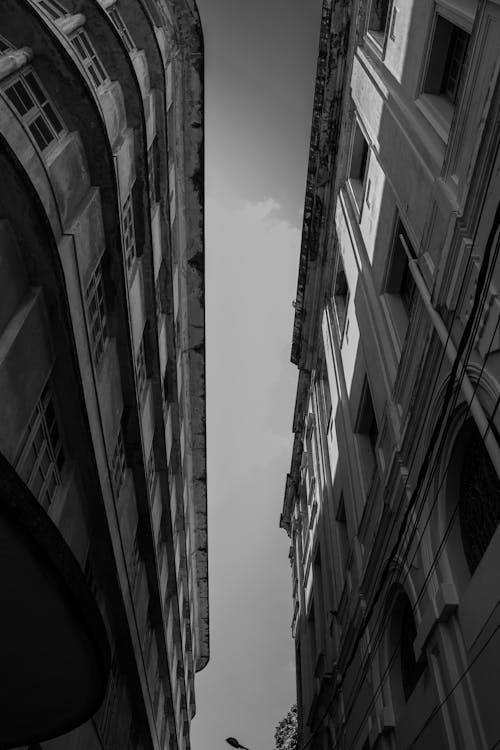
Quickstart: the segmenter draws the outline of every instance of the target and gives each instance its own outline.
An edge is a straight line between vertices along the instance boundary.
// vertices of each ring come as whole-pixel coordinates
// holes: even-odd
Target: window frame
[[[100,259],[94,269],[85,288],[84,297],[89,338],[91,349],[92,359],[96,368],[100,368],[106,351],[109,338],[108,314],[107,310],[105,289],[104,285],[101,261]],[[91,310],[92,303],[96,306]]]
[[[145,347],[144,336],[144,332],[135,358],[136,388],[137,386],[137,397],[139,405],[141,405],[145,394],[148,377]]]
[[[375,29],[371,26],[373,10],[377,0],[371,0],[371,1],[367,15],[367,35],[376,47],[382,56],[384,55],[389,34],[389,29],[392,28],[393,20],[394,4],[394,0],[384,0],[387,4],[385,19],[383,26],[383,30],[379,29]]]
[[[111,467],[113,486],[116,498],[118,498],[125,481],[125,476],[127,469],[127,465],[124,444],[122,429],[120,428],[117,435],[111,463]]]
[[[414,645],[418,632],[418,626],[415,608],[408,593],[402,585],[395,584],[389,596],[387,609],[386,650],[386,660],[392,659],[394,653],[397,652],[397,657],[394,661],[394,665],[390,669],[390,677],[389,681],[392,703],[398,719],[411,700],[416,688],[426,669],[427,665],[424,651],[418,660],[415,654]],[[408,633],[408,620],[410,616],[413,626]]]
[[[346,274],[342,256],[339,247],[337,250],[337,260],[332,295],[332,302],[339,340],[340,347],[342,346],[347,329],[349,302],[350,304],[350,289]],[[342,320],[339,314],[339,305],[337,300],[343,299]],[[346,287],[343,294],[338,288],[339,284]]]
[[[69,11],[57,0],[36,0],[37,5],[54,21],[65,16],[69,14]]]
[[[339,571],[340,573],[340,589],[339,594],[341,593],[347,580],[349,569],[350,547],[344,492],[341,491],[335,514],[335,529],[339,561],[340,565]]]
[[[150,451],[147,461],[146,466],[146,483],[147,487],[148,495],[151,501],[153,499],[156,482],[157,474],[155,461],[154,450],[152,445]]]
[[[68,38],[70,42],[94,87],[98,89],[109,81],[109,77],[105,68],[88,34],[84,28],[80,28]]]
[[[109,17],[122,40],[129,54],[136,50],[137,47],[119,10],[116,5],[112,5],[107,11]]]
[[[4,95],[21,120],[37,150],[44,155],[60,142],[67,135],[67,130],[63,120],[48,94],[39,77],[32,66],[26,66],[14,75],[7,78],[2,83],[2,88]],[[38,122],[38,135],[47,141],[43,144],[37,140],[34,126]],[[50,141],[42,132],[40,125],[40,119],[50,136]],[[31,106],[28,106],[28,100],[31,100]],[[12,97],[8,91],[13,91]],[[39,93],[34,93],[37,88]]]
[[[53,394],[48,380],[43,387],[26,426],[21,445],[16,462],[16,470],[23,481],[40,503],[46,512],[53,503],[62,484],[62,474],[66,461],[66,457],[60,425],[55,407]],[[42,477],[42,481],[37,490],[34,483],[37,475]],[[27,467],[29,472],[25,474]]]
[[[122,208],[121,223],[125,264],[127,269],[128,274],[131,274],[137,258],[137,252],[135,232],[134,216],[132,192],[130,192],[125,201]]]
[[[346,181],[352,204],[359,222],[361,221],[362,211],[364,203],[368,175],[370,164],[371,151],[370,142],[366,135],[359,119],[356,115],[353,120],[353,126],[351,136]]]
[[[148,179],[148,189],[150,201],[150,207],[152,211],[159,202],[160,191],[159,176],[159,157],[158,136],[155,136],[152,141],[147,153]]]
[[[455,111],[459,103],[460,93],[467,70],[467,60],[471,37],[473,18],[438,2],[436,2],[429,29],[426,52],[424,56],[416,102],[417,107],[434,129],[445,144],[448,142],[449,134]],[[467,34],[468,38],[456,86],[457,91],[453,102],[441,91],[431,91],[427,89],[442,88],[444,79],[444,74],[450,52],[450,39],[443,46],[442,36],[447,34],[443,24],[451,26],[450,38],[455,28]],[[442,73],[430,70],[433,64],[442,68]]]
[[[415,259],[416,255],[399,212],[396,212],[390,250],[387,261],[382,287],[381,294],[384,301],[388,318],[393,328],[400,352],[402,351],[409,327],[418,299],[418,289],[410,271],[408,256],[404,248],[405,243],[411,256]],[[410,302],[406,303],[402,290],[405,277],[410,279],[409,285],[411,289]]]
[[[361,470],[365,492],[366,500],[370,494],[375,479],[379,474],[379,465],[377,445],[380,435],[380,429],[377,417],[373,395],[367,375],[365,373],[361,389],[357,414],[354,430],[357,441],[359,458],[362,465]],[[370,465],[365,465],[367,462],[362,459],[370,456]]]

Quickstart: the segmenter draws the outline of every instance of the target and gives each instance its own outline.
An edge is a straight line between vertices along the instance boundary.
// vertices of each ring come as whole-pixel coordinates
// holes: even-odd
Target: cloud
[[[291,425],[297,373],[289,361],[300,232],[284,218],[279,203],[270,196],[256,202],[238,201],[222,204],[209,195],[207,199],[206,244],[207,248],[206,283],[208,489],[211,622],[211,661],[196,680],[198,715],[192,725],[193,748],[218,750],[225,735],[243,736],[250,747],[271,746],[275,727],[294,701],[295,681],[289,667],[294,654],[290,631],[291,607],[291,582],[288,555],[289,540],[279,525],[285,479],[291,456]]]
[[[296,378],[296,371],[289,361],[293,316],[291,301],[295,296],[296,274],[300,237],[299,231],[279,216],[279,204],[271,198],[254,203],[246,202],[229,207],[220,205],[209,197],[207,203],[207,246],[211,248],[207,261],[207,356],[208,422],[218,446],[224,446],[223,453],[234,451],[234,440],[237,435],[239,448],[235,466],[239,471],[241,461],[250,462],[264,454],[273,455],[272,435],[289,436]]]

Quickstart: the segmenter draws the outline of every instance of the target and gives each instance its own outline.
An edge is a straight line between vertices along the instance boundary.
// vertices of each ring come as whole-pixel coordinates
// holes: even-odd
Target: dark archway
[[[475,572],[500,522],[500,481],[477,428],[470,419],[457,440],[465,441],[459,488],[459,512],[460,530],[464,553],[471,575]]]

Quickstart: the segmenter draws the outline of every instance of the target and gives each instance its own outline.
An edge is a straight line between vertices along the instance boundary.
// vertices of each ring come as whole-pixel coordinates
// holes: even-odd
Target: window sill
[[[453,105],[443,96],[426,93],[422,93],[415,103],[417,107],[439,136],[445,145],[447,144],[454,111]]]

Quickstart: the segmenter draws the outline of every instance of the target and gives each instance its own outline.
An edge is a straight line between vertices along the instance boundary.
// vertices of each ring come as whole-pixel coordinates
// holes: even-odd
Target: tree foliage
[[[282,720],[278,724],[275,731],[275,744],[276,750],[298,750],[297,710],[297,706],[293,705],[290,710]]]

